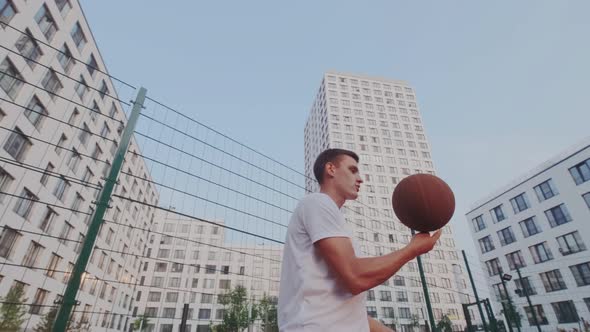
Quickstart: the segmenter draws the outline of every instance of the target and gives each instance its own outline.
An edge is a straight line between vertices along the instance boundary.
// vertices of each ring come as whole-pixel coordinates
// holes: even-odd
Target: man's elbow
[[[363,281],[363,279],[357,276],[351,276],[346,280],[345,285],[346,287],[349,292],[354,295],[357,295],[371,288],[369,284],[368,283]]]

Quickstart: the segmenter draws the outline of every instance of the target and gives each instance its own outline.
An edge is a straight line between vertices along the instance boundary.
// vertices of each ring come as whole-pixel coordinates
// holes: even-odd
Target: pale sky
[[[379,1],[365,2],[339,1],[300,1],[292,2],[258,1],[169,2],[153,1],[82,1],[82,5],[110,73],[136,85],[146,86],[150,96],[178,108],[182,112],[298,170],[303,171],[303,127],[323,73],[332,70],[408,81],[415,88],[438,175],[449,183],[456,195],[457,209],[453,221],[459,247],[475,251],[464,215],[472,204],[544,161],[589,135],[590,73],[590,1]]]

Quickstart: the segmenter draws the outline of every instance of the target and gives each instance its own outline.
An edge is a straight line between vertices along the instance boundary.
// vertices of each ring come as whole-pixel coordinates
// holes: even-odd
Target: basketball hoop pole
[[[436,326],[435,322],[432,308],[429,296],[428,289],[425,278],[424,270],[422,264],[421,256],[419,255],[417,258],[418,267],[423,290],[426,304],[430,323],[431,326],[430,329],[431,332],[436,332]],[[411,232],[412,236],[413,236],[417,233],[412,229]]]

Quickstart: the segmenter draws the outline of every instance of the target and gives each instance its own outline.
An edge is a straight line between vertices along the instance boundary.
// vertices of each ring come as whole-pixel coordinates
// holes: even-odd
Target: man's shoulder
[[[315,192],[317,193],[312,193],[308,194],[301,199],[299,203],[300,206],[324,206],[331,207],[331,205],[336,205],[334,204],[330,204],[332,203],[331,198],[327,195],[323,193]]]

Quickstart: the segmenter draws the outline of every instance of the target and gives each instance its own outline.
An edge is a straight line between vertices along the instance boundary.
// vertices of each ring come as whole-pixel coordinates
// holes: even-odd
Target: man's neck
[[[330,188],[320,188],[320,192],[325,194],[329,196],[336,204],[338,208],[342,208],[346,200],[345,198],[338,194],[335,190],[331,190]]]

